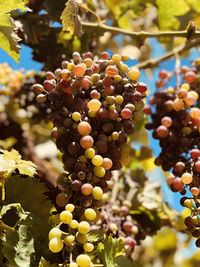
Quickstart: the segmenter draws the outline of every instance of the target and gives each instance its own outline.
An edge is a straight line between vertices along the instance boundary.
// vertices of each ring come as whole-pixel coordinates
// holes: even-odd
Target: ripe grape
[[[90,110],[95,112],[99,110],[101,106],[101,102],[97,99],[93,99],[89,101],[87,105]]]
[[[83,121],[79,123],[77,129],[80,134],[84,136],[87,135],[89,135],[91,132],[91,127],[89,123],[84,121]]]
[[[77,263],[79,267],[90,267],[90,263],[91,263],[90,257],[84,254],[80,254],[76,259],[76,263]]]
[[[105,169],[101,166],[96,166],[96,168],[95,166],[93,170],[94,174],[95,175],[97,175],[95,176],[102,178],[100,177],[104,177],[106,173]]]
[[[71,212],[69,211],[65,211],[67,210],[63,211],[60,213],[60,221],[66,224],[70,223],[72,220],[73,216]]]
[[[49,250],[54,253],[56,253],[60,252],[63,248],[63,241],[59,238],[56,237],[52,238],[49,242]]]
[[[51,229],[49,233],[49,240],[50,240],[55,237],[57,238],[61,238],[62,233],[60,229],[56,227],[55,227]]]
[[[80,142],[81,147],[85,149],[91,148],[93,146],[94,142],[93,138],[89,135],[84,135],[86,136],[81,137]]]
[[[70,245],[75,241],[75,237],[73,235],[69,235],[64,238],[64,242],[66,245]]]
[[[78,227],[78,231],[82,234],[87,234],[90,230],[90,225],[87,221],[83,221],[79,223]]]
[[[91,221],[95,220],[97,215],[96,214],[95,210],[91,208],[89,208],[85,210],[84,215],[87,220],[91,220]]]
[[[97,200],[101,200],[103,196],[103,190],[99,187],[97,186],[93,188],[92,193],[94,199]]]
[[[193,180],[193,176],[189,173],[185,172],[187,173],[183,173],[181,177],[182,182],[185,184],[190,184]]]
[[[85,252],[89,253],[93,251],[94,249],[94,245],[90,243],[85,243],[83,247],[85,251]]]
[[[93,188],[91,184],[87,183],[85,184],[83,184],[81,188],[81,193],[82,191],[83,195],[87,196],[92,194],[93,190]]]
[[[92,159],[92,161],[93,165],[97,166],[101,166],[103,163],[103,158],[99,155],[95,155]]]
[[[128,71],[128,76],[130,79],[130,80],[134,81],[138,81],[139,77],[140,77],[140,73],[139,69],[138,69],[134,67],[132,68]]]
[[[78,221],[74,220],[73,219],[70,223],[70,227],[73,229],[79,228],[78,227]]]
[[[118,74],[118,70],[115,66],[109,65],[111,66],[107,66],[105,70],[105,74],[109,77],[113,77]]]
[[[68,212],[73,212],[75,208],[76,207],[72,204],[68,204],[65,206],[65,210],[70,211]]]

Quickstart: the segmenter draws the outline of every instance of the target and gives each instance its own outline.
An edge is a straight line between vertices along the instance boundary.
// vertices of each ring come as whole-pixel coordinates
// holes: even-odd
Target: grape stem
[[[179,46],[176,48],[170,51],[164,55],[158,58],[152,59],[147,60],[140,63],[135,66],[136,67],[140,68],[138,69],[143,69],[152,68],[157,66],[162,62],[171,58],[178,54],[182,54],[192,48],[200,44],[200,40],[199,38],[195,40],[188,41],[183,45]]]
[[[188,27],[186,30],[178,31],[167,31],[149,32],[141,31],[137,32],[129,30],[122,29],[117,27],[109,26],[102,23],[96,23],[81,21],[82,26],[84,31],[92,31],[100,33],[109,32],[113,34],[121,34],[129,36],[136,39],[140,39],[153,38],[167,37],[171,38],[172,37],[183,37],[188,39],[189,38],[191,39],[196,37],[200,37],[200,31],[199,31],[195,28],[192,32],[192,33],[188,31]]]

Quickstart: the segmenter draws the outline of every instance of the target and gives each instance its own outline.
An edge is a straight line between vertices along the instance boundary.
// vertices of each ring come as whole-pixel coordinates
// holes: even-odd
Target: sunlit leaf
[[[66,4],[65,8],[63,11],[61,15],[61,18],[63,26],[63,31],[66,31],[73,35],[75,35],[80,36],[82,31],[81,23],[78,16],[79,7],[78,3],[74,0],[69,0]]]
[[[177,17],[186,14],[189,10],[189,8],[185,1],[186,0],[175,0],[177,1],[171,0],[167,0],[169,1],[163,0],[158,0],[156,1],[158,8],[158,20],[160,28],[161,29],[165,30],[168,29],[177,29],[179,25],[179,23]]]

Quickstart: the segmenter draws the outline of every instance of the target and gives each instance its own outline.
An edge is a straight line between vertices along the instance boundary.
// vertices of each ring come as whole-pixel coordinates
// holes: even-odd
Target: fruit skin
[[[94,245],[90,243],[85,243],[83,247],[86,253],[87,251],[88,253],[93,251],[94,249]]]
[[[72,213],[68,211],[64,210],[66,211],[62,211],[60,214],[60,221],[66,224],[70,223],[72,221],[73,217]]]
[[[76,263],[77,263],[79,267],[90,267],[91,260],[89,256],[84,254],[80,254],[76,259]]]
[[[49,242],[49,248],[51,252],[56,253],[60,252],[63,248],[63,241],[59,238],[53,237],[55,238],[52,238]]]
[[[87,220],[92,220],[90,221],[95,220],[96,216],[97,216],[95,210],[91,208],[89,208],[85,210],[84,215]]]
[[[101,200],[103,196],[103,190],[99,187],[97,186],[93,188],[92,193],[94,199],[97,200]]]
[[[79,223],[78,227],[78,231],[82,234],[87,234],[90,230],[90,224],[88,222],[84,221],[83,221]]]
[[[51,229],[49,233],[49,240],[51,240],[53,238],[61,238],[62,233],[60,229],[56,227],[55,227]]]
[[[128,71],[128,76],[130,79],[130,80],[134,81],[138,81],[138,80],[140,76],[140,72],[138,68],[134,67],[132,68]]]

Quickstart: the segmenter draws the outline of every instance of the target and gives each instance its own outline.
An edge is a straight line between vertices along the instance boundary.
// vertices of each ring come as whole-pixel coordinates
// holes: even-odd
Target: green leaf
[[[103,238],[104,233],[103,229],[99,229],[95,230],[91,230],[88,234],[88,241],[93,242],[97,242],[101,239]]]
[[[185,14],[189,11],[189,8],[185,1],[186,0],[175,0],[177,1],[171,0],[167,0],[169,1],[163,0],[157,0],[156,3],[158,7],[158,20],[160,28],[160,29],[164,30],[171,29],[177,29],[179,26],[179,22],[177,18],[177,16],[181,16]]]
[[[103,240],[103,244],[102,242],[98,243],[97,249],[97,253],[100,259],[103,263],[103,266],[106,267],[112,267],[116,266],[116,262],[115,261],[118,256],[124,255],[124,243],[122,239],[118,238],[113,238],[110,236],[105,236],[107,237]]]
[[[44,184],[39,181],[39,179],[33,179],[28,177],[25,179],[21,178],[18,176],[14,176],[7,180],[6,187],[7,196],[5,202],[6,203],[12,203],[19,202],[24,210],[31,213],[33,219],[32,226],[32,231],[34,234],[35,251],[37,260],[39,261],[41,257],[46,250],[48,246],[48,233],[51,227],[49,219],[50,213],[52,206],[51,201],[47,198],[45,194],[47,190]]]
[[[11,204],[7,206],[4,206],[4,207],[1,212],[2,215],[6,213],[11,209],[15,209],[18,216],[19,216],[19,220],[17,224],[16,231],[10,230],[6,230],[6,234],[2,237],[3,241],[3,249],[2,251],[9,263],[9,266],[21,267],[30,266],[31,258],[34,252],[35,252],[34,247],[34,242],[32,233],[32,229],[31,225],[32,221],[31,214],[27,212],[24,211],[19,203],[15,204]]]
[[[116,257],[116,266],[119,267],[137,267],[137,264],[134,264],[133,261],[129,260],[126,256],[121,256],[123,255]]]
[[[0,15],[3,14],[8,13],[14,10],[19,9],[22,11],[25,11],[26,9],[25,4],[23,0],[0,0]]]
[[[82,28],[81,23],[78,16],[79,7],[78,3],[74,0],[69,0],[66,4],[66,6],[62,13],[60,18],[61,18],[63,26],[63,31],[66,31],[73,35],[75,35],[80,36],[82,32]]]

